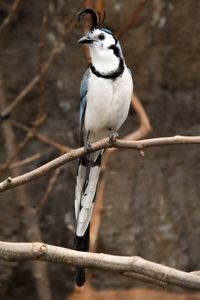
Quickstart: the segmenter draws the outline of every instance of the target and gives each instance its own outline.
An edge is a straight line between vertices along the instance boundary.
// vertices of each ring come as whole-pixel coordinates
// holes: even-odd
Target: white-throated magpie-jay
[[[91,18],[91,28],[89,32],[77,42],[80,44],[87,44],[89,48],[91,63],[82,80],[80,92],[81,99],[80,106],[80,128],[81,144],[87,147],[91,143],[117,132],[127,118],[133,91],[133,85],[131,72],[126,66],[120,45],[118,41],[110,30],[102,28],[102,23],[99,16],[91,9],[84,9],[77,14],[80,21],[87,13]],[[75,193],[75,208],[76,226],[75,249],[82,251],[89,251],[89,230],[99,175],[102,155],[104,150],[100,150],[89,154],[79,159],[77,174]],[[76,268],[76,283],[79,287],[85,283],[85,270],[82,268]]]

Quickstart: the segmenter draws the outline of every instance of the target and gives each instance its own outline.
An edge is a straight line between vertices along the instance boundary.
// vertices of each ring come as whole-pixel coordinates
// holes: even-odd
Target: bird
[[[91,63],[85,73],[81,82],[80,93],[80,139],[81,145],[85,147],[87,154],[79,159],[78,162],[75,191],[75,214],[76,224],[74,244],[74,249],[89,252],[89,239],[90,223],[95,202],[95,198],[100,172],[101,162],[104,149],[90,153],[91,143],[95,142],[105,137],[116,138],[118,135],[118,131],[127,118],[133,92],[133,81],[131,72],[126,66],[121,47],[119,42],[111,30],[103,27],[103,23],[105,18],[105,12],[103,18],[91,8],[86,8],[77,13],[77,18],[80,22],[87,14],[91,19],[91,24],[88,33],[77,41],[80,44],[84,44],[88,46],[91,59]],[[83,286],[86,280],[85,269],[81,267],[76,267],[75,274],[75,281],[77,286]]]

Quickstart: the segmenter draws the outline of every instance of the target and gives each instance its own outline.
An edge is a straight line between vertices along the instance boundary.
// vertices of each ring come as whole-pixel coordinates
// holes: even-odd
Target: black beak
[[[93,40],[89,37],[85,36],[86,37],[83,37],[80,39],[78,41],[79,44],[91,44],[95,41]]]

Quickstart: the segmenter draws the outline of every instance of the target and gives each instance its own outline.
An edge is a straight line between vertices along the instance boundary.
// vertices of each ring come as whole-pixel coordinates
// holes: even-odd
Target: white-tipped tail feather
[[[96,193],[97,185],[100,172],[100,166],[102,151],[100,151],[97,153],[91,154],[89,158],[85,157],[82,159],[80,159],[78,168],[77,177],[75,196],[75,213],[77,225],[76,230],[76,234],[78,237],[82,237],[86,231],[90,222],[94,205],[94,201]]]

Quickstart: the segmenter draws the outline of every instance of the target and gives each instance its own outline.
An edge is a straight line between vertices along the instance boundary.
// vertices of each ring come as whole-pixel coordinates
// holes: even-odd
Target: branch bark
[[[137,150],[141,152],[142,156],[144,156],[143,149],[147,148],[159,146],[174,145],[183,145],[200,144],[200,136],[175,136],[173,137],[168,137],[147,139],[136,141],[117,140],[113,142],[110,141],[109,138],[105,138],[91,145],[91,152],[93,152],[105,148],[113,147],[127,149],[133,149]],[[15,187],[26,183],[34,180],[38,178],[43,176],[49,172],[65,164],[70,161],[74,160],[85,155],[86,154],[84,146],[77,149],[67,152],[69,153],[64,154],[53,160],[31,171],[19,176],[13,178],[9,177],[5,180],[0,183],[0,192],[11,189]]]
[[[186,288],[192,288],[190,289],[200,290],[200,276],[185,272],[153,262],[149,261],[137,256],[131,256],[133,257],[109,255],[101,253],[99,254],[95,253],[81,252],[56,246],[49,245],[42,243],[20,243],[0,242],[0,259],[6,261],[37,260],[63,264],[71,266],[78,266],[88,268],[93,268],[106,271],[119,273],[121,274],[125,273],[130,276],[130,272],[146,276],[153,279],[156,281],[161,281],[167,285],[170,284]]]

